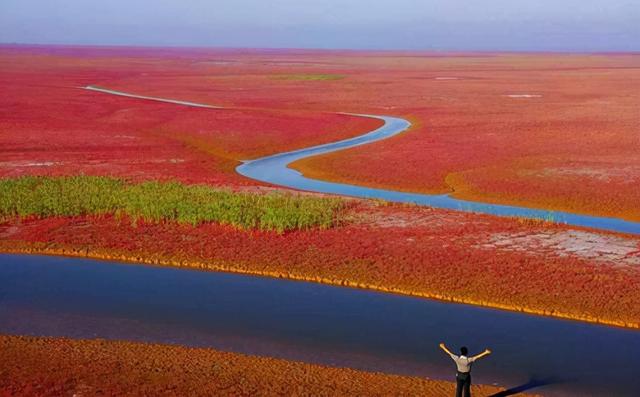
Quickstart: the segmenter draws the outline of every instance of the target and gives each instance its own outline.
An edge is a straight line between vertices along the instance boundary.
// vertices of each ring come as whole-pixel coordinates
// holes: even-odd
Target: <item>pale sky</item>
[[[581,51],[640,51],[640,0],[338,0],[5,0],[0,0],[0,42],[9,43],[127,45],[293,48],[401,49],[433,50],[522,50]]]

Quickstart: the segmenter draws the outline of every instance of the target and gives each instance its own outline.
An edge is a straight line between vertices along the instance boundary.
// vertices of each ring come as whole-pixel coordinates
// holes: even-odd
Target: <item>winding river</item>
[[[510,388],[524,385],[537,386],[530,392],[553,396],[640,396],[640,384],[636,382],[640,352],[640,332],[631,330],[390,294],[281,279],[143,265],[131,265],[72,258],[0,254],[0,333],[83,338],[102,338],[198,346],[338,366],[452,380],[453,362],[436,347],[443,340],[453,347],[465,344],[475,353],[489,346],[494,353],[474,366],[474,382],[488,384],[495,383]]]
[[[410,203],[438,208],[495,215],[497,216],[539,219],[576,226],[634,234],[640,234],[640,222],[632,222],[621,219],[577,214],[566,212],[461,200],[448,195],[435,195],[411,193],[346,184],[329,182],[306,177],[299,172],[288,167],[293,162],[309,157],[338,151],[386,139],[406,131],[412,125],[406,120],[396,117],[346,113],[354,116],[375,118],[384,121],[384,126],[358,137],[246,161],[235,169],[238,173],[252,179],[271,184],[306,191],[373,199],[381,199],[393,202]],[[191,106],[220,109],[219,107],[191,102],[138,95],[88,85],[85,89],[115,95]]]

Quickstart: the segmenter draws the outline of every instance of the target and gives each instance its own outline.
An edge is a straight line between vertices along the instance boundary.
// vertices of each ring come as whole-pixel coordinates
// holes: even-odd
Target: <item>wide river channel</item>
[[[451,379],[454,371],[453,362],[436,347],[442,340],[452,347],[467,345],[474,354],[489,346],[494,353],[474,366],[474,382],[500,385],[510,388],[526,385],[540,385],[529,392],[552,396],[640,396],[640,383],[636,379],[640,371],[640,332],[636,331],[417,298],[302,282],[222,273],[115,263],[73,258],[1,254],[0,262],[0,333],[5,334],[119,339],[195,346],[392,373]]]

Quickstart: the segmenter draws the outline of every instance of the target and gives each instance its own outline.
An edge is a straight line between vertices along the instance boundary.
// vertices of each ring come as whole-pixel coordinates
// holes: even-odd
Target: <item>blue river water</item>
[[[106,262],[73,258],[0,254],[0,333],[6,334],[118,339],[197,346],[339,366],[452,380],[453,362],[438,349],[437,344],[443,340],[453,349],[465,343],[474,354],[490,347],[494,354],[476,363],[473,369],[474,382],[500,385],[509,388],[536,386],[529,392],[552,396],[640,396],[640,384],[636,379],[640,371],[640,332],[624,329],[382,293],[303,282],[222,273]]]
[[[401,133],[410,127],[410,122],[400,118],[370,115],[356,115],[379,119],[385,122],[383,126],[369,133],[353,138],[247,161],[236,168],[237,172],[244,176],[266,183],[307,191],[373,199],[381,199],[394,202],[411,203],[433,207],[501,216],[538,219],[578,226],[635,234],[640,234],[640,223],[620,219],[576,214],[567,212],[494,204],[462,200],[446,195],[434,195],[411,193],[322,181],[306,177],[299,172],[288,167],[292,162],[312,156],[334,152],[382,140]]]

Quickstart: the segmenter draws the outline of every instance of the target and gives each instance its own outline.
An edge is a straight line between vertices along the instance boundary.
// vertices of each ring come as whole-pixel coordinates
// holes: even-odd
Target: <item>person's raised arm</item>
[[[442,341],[439,345],[440,348],[450,356],[451,356],[455,355],[450,351],[448,349],[444,343]]]
[[[492,353],[491,350],[487,349],[485,349],[485,351],[471,358],[474,360],[476,360],[484,357]]]

